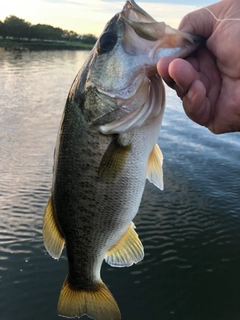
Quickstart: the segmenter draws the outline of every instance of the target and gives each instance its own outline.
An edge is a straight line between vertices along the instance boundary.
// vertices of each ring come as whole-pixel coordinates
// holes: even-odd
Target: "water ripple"
[[[239,301],[240,293],[239,275],[240,259],[240,170],[239,166],[240,148],[239,135],[233,134],[215,137],[202,128],[187,120],[178,101],[171,91],[167,90],[167,107],[159,141],[164,157],[164,176],[165,190],[161,192],[148,182],[138,214],[135,219],[136,229],[144,246],[145,256],[143,261],[129,268],[112,268],[104,262],[102,276],[118,301],[121,309],[123,319],[164,319],[189,320],[196,319],[215,320],[238,319],[240,315]],[[17,60],[12,53],[5,54],[0,50],[1,71],[0,84],[0,169],[1,175],[0,198],[0,320],[51,319],[58,319],[55,308],[62,283],[67,273],[66,255],[65,251],[58,262],[52,259],[45,250],[42,239],[42,218],[51,188],[53,153],[58,127],[68,90],[80,66],[88,53],[76,52],[32,52],[24,53]]]

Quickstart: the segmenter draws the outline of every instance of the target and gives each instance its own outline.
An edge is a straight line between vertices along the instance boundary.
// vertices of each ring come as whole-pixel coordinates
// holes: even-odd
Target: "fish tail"
[[[100,280],[92,289],[84,290],[73,289],[70,284],[67,277],[64,282],[60,295],[58,303],[58,314],[61,316],[71,318],[80,317],[86,314],[91,318],[98,320],[120,320],[121,316],[120,311],[116,302],[106,285]]]

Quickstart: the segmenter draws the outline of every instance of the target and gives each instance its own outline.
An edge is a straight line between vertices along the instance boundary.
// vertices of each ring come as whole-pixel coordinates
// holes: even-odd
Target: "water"
[[[240,177],[240,137],[239,133],[216,136],[189,121],[182,111],[180,102],[173,91],[167,90],[167,106],[159,143],[164,155],[164,175],[165,189],[163,193],[147,182],[141,206],[135,221],[139,235],[145,247],[145,257],[142,262],[130,268],[112,268],[104,263],[101,275],[114,295],[120,307],[123,320],[204,320],[240,320]],[[57,320],[56,306],[60,289],[67,272],[67,264],[65,252],[59,261],[55,261],[47,254],[42,241],[42,220],[45,207],[48,199],[52,176],[53,154],[59,123],[69,88],[77,72],[87,56],[88,52],[57,51],[47,52],[27,52],[17,53],[0,50],[0,236],[0,320]]]

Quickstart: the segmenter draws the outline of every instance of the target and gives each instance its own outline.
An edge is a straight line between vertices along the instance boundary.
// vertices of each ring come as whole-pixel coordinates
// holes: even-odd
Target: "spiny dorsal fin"
[[[63,285],[60,295],[58,303],[58,314],[65,317],[70,318],[80,317],[85,314],[89,316],[90,318],[98,320],[120,320],[121,318],[120,311],[116,302],[112,295],[104,283],[100,280],[92,289],[90,288],[80,290],[72,288],[68,281],[68,276]]]
[[[45,213],[43,223],[43,234],[44,244],[46,248],[49,253],[54,259],[58,259],[61,255],[64,245],[65,241],[58,227],[55,219],[52,196],[51,198],[50,196]]]
[[[129,227],[125,234],[122,237],[108,252],[106,258],[105,256],[105,261],[110,265],[114,267],[121,267],[130,266],[142,260],[144,256],[144,253],[143,246],[137,234],[134,229],[135,227],[133,223],[134,222],[131,222]]]
[[[163,156],[158,144],[156,144],[153,149],[149,157],[147,172],[147,179],[157,187],[161,190],[163,190],[164,186],[163,181],[163,172],[162,168],[163,160]]]

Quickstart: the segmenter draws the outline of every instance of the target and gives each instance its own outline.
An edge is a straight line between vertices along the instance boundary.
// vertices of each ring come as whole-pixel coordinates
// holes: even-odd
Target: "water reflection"
[[[240,185],[240,170],[239,163],[240,149],[239,134],[231,134],[216,137],[187,120],[181,109],[180,104],[172,91],[168,90],[167,98],[168,104],[159,141],[164,155],[164,171],[165,189],[162,193],[152,185],[147,183],[141,206],[135,221],[139,235],[145,247],[145,259],[137,265],[130,268],[112,268],[104,263],[102,275],[119,304],[124,320],[130,319],[225,320],[240,319],[240,282],[239,278],[240,256],[240,217],[239,213]],[[87,52],[58,51],[46,52],[22,52],[18,60],[13,53],[0,50],[0,174],[1,178],[0,193],[0,320],[58,319],[56,312],[57,298],[67,271],[67,266],[65,253],[57,263],[46,252],[43,246],[41,233],[43,212],[49,196],[52,174],[52,159],[58,127],[69,88],[77,72],[88,54]]]

